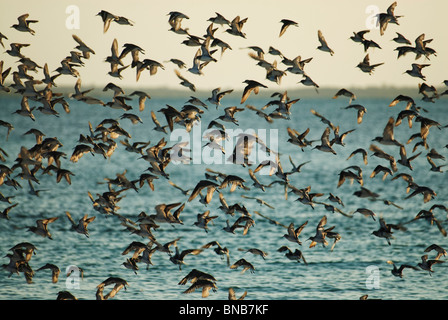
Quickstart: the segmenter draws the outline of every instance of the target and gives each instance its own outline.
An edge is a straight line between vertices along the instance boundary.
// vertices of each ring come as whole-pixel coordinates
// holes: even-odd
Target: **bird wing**
[[[394,132],[393,134],[394,126],[394,118],[392,117],[390,117],[383,131],[383,138],[391,140],[394,140]]]
[[[229,292],[228,297],[229,300],[237,300],[236,297],[235,292],[233,288],[229,288]]]
[[[323,133],[321,139],[322,145],[325,145],[330,146],[329,136],[330,132],[330,128],[328,127],[327,126]]]
[[[220,203],[226,208],[228,208],[229,207],[225,199],[224,200],[224,196],[221,192],[219,195],[219,197]]]
[[[293,233],[297,236],[299,236],[299,235],[307,224],[308,222],[307,220],[306,222],[302,224],[302,225],[295,229],[295,233]]]
[[[195,187],[188,200],[189,202],[193,200],[199,193],[199,192],[209,184],[209,181],[205,180],[201,180]]]
[[[242,97],[241,100],[240,104],[241,102],[241,104],[245,102],[254,88],[249,85],[248,85],[244,88]]]
[[[326,41],[321,31],[322,30],[318,30],[318,39],[322,46],[326,46],[326,44],[327,46]]]
[[[317,232],[321,232],[325,229],[323,229],[327,222],[327,217],[325,216],[323,216],[318,224],[317,228]]]
[[[445,237],[447,236],[447,232],[446,231],[443,227],[442,225],[438,220],[434,219],[434,221],[436,224],[436,225],[441,233],[443,233],[441,234]]]
[[[290,224],[287,228],[288,235],[291,237],[296,237],[296,235],[294,227],[294,223],[290,223]]]
[[[181,261],[186,255],[191,254],[196,255],[202,252],[204,250],[202,249],[186,249],[181,252],[179,257]]]
[[[51,217],[53,218],[44,219],[43,218],[42,223],[46,225],[47,224],[51,223],[57,220],[59,217]]]
[[[68,211],[65,212],[68,219],[69,219],[72,224],[72,225],[76,225],[73,219]]]
[[[432,168],[436,168],[436,166],[432,159],[428,156],[427,155],[427,160],[431,166]]]
[[[254,182],[260,184],[254,173],[252,169],[249,169],[248,171],[251,178]]]

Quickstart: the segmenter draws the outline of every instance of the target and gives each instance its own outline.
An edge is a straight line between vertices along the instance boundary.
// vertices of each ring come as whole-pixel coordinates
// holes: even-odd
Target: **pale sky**
[[[137,86],[143,88],[170,87],[182,89],[174,72],[177,67],[166,61],[172,58],[182,59],[191,68],[197,47],[188,47],[181,43],[187,37],[169,31],[168,16],[169,11],[179,11],[190,17],[181,23],[192,35],[203,36],[209,24],[207,20],[218,12],[230,20],[237,16],[248,19],[242,30],[247,34],[245,39],[225,33],[226,27],[217,26],[216,37],[228,43],[233,49],[225,51],[222,57],[220,51],[213,55],[219,62],[207,64],[202,77],[181,69],[182,75],[195,84],[198,90],[209,90],[216,88],[241,90],[244,86],[243,81],[247,79],[257,80],[271,88],[302,88],[303,84],[298,84],[302,76],[288,73],[279,85],[264,78],[267,73],[248,56],[248,46],[260,46],[266,53],[270,45],[279,50],[290,60],[299,55],[303,58],[313,58],[304,70],[321,87],[347,87],[416,86],[424,81],[402,73],[411,68],[412,63],[431,64],[423,70],[427,83],[439,87],[448,76],[446,72],[448,64],[447,20],[448,4],[447,0],[423,1],[399,1],[394,14],[404,17],[399,19],[400,25],[390,24],[382,37],[377,29],[373,29],[364,36],[378,43],[383,49],[368,49],[371,64],[385,62],[369,75],[355,67],[366,56],[362,45],[349,39],[353,32],[371,28],[371,17],[376,7],[383,13],[393,1],[374,0],[336,1],[259,0],[255,1],[228,0],[224,1],[198,0],[143,1],[139,0],[113,1],[74,1],[49,0],[9,2],[8,9],[2,8],[0,15],[0,32],[8,37],[0,59],[4,61],[4,69],[11,65],[15,69],[17,59],[4,52],[11,42],[29,43],[30,47],[21,49],[23,54],[42,66],[47,62],[52,72],[76,45],[71,34],[76,34],[97,53],[88,60],[84,60],[85,66],[77,69],[81,75],[83,88],[94,86],[102,87],[109,82],[122,86]],[[104,60],[109,56],[113,38],[117,39],[120,51],[124,43],[134,43],[146,51],[139,59],[149,58],[164,64],[165,69],[152,76],[145,71],[136,83],[135,70],[130,67],[122,72],[123,80],[109,76],[110,66]],[[393,50],[400,45],[392,41],[398,31],[413,44],[416,37],[425,32],[426,39],[435,39],[427,45],[437,51],[437,56],[431,56],[430,61],[423,59],[415,60],[415,55],[410,53],[397,60],[397,52]],[[96,15],[101,9],[134,21],[134,27],[113,23],[104,35],[102,19]],[[10,26],[17,23],[17,17],[25,13],[39,22],[31,25],[36,35],[17,31]],[[79,10],[79,29],[67,29],[66,22],[70,15],[66,10],[69,5],[75,5]],[[317,32],[320,28],[335,56],[315,49],[318,45]],[[280,19],[289,19],[297,22],[300,27],[290,27],[279,39]],[[76,79],[63,74],[56,80],[57,84],[74,85]],[[278,68],[285,71],[286,67],[278,56],[266,54],[265,59],[270,62],[277,60]],[[124,59],[124,64],[130,64],[131,60],[130,55]],[[36,78],[41,79],[40,73]]]

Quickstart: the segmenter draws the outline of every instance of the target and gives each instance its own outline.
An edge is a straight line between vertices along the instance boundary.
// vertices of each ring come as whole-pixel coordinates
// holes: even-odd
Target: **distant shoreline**
[[[153,98],[180,98],[194,96],[201,99],[205,99],[211,96],[211,90],[199,90],[195,92],[183,89],[156,87],[147,88],[126,86],[122,86],[126,96],[136,90],[147,92]],[[422,95],[418,93],[418,88],[404,87],[378,87],[356,88],[349,87],[348,89],[354,93],[359,98],[394,98],[400,94],[410,96],[419,100]],[[261,90],[257,96],[252,96],[255,98],[268,98],[274,93],[288,91],[289,97],[310,98],[332,98],[336,92],[340,89],[335,87],[319,88],[318,93],[312,88],[284,88],[278,87]],[[109,91],[104,92],[102,87],[97,87],[93,86],[88,89],[93,89],[89,95],[100,98],[112,96]],[[74,87],[70,86],[59,86],[53,88],[53,91],[59,93],[66,95],[74,92]],[[0,97],[11,96],[15,95],[13,88],[10,93],[0,92]],[[238,96],[242,94],[242,90],[233,90],[232,96]],[[442,86],[436,90],[440,93],[445,91],[446,87]],[[445,99],[445,96],[440,96],[440,99]]]

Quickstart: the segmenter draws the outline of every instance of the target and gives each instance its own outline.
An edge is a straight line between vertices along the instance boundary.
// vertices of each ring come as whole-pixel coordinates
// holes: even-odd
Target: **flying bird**
[[[318,39],[321,45],[316,48],[318,49],[325,52],[329,52],[332,57],[334,53],[334,52],[328,45],[321,31],[322,30],[318,30]]]
[[[280,38],[286,31],[289,26],[294,26],[298,27],[298,23],[294,21],[287,19],[283,19],[280,21],[282,24],[281,29],[279,35]]]
[[[53,218],[41,219],[36,220],[36,222],[37,226],[30,226],[28,227],[28,231],[30,231],[36,234],[45,238],[50,238],[48,239],[52,240],[52,236],[48,229],[48,224],[53,222],[57,220],[59,217],[51,217]]]
[[[309,245],[310,248],[314,247],[317,243],[322,243],[322,247],[328,245],[328,241],[326,239],[327,233],[324,227],[326,225],[327,221],[327,217],[323,216],[319,222],[316,228],[316,234],[307,240],[311,240],[310,247]]]
[[[370,64],[370,60],[369,55],[368,53],[364,58],[362,62],[360,62],[357,66],[360,70],[371,75],[375,68],[379,66],[384,64],[385,63]]]
[[[406,267],[407,268],[415,270],[420,270],[416,267],[408,264],[402,264],[398,269],[392,260],[388,260],[387,263],[392,265],[393,266],[393,270],[392,268],[391,273],[395,276],[402,278],[403,278],[403,271]]]
[[[378,21],[379,25],[380,35],[384,35],[385,32],[389,23],[399,25],[398,20],[401,16],[396,16],[394,12],[397,5],[397,2],[395,1],[388,7],[386,12],[384,13],[380,13],[378,16]]]
[[[175,73],[177,77],[181,80],[180,84],[183,86],[187,87],[189,89],[194,92],[196,91],[196,88],[194,84],[188,80],[183,76],[182,76],[178,70],[175,70]]]
[[[299,236],[303,230],[304,228],[308,223],[308,221],[307,221],[303,223],[303,224],[296,228],[294,228],[294,223],[290,223],[290,224],[287,229],[287,234],[284,234],[283,237],[287,240],[294,243],[301,245],[301,240],[300,242]]]
[[[344,88],[338,90],[336,94],[333,97],[333,99],[335,99],[341,96],[344,96],[349,98],[349,104],[351,104],[352,100],[356,100],[356,95],[352,92]]]
[[[252,91],[256,94],[258,94],[260,89],[260,87],[265,88],[267,88],[268,87],[262,84],[257,81],[253,80],[246,80],[242,82],[247,84],[246,85],[243,91],[243,92],[240,104],[243,104],[248,98]]]
[[[220,88],[214,88],[216,89],[212,90],[212,96],[207,99],[207,101],[216,105],[216,107],[217,109],[220,104],[221,99],[226,95],[231,93],[232,91],[233,93],[233,89],[223,91],[219,91],[222,89]]]
[[[33,35],[35,34],[35,31],[34,30],[30,28],[30,23],[36,23],[39,21],[37,20],[30,20],[28,19],[29,15],[28,13],[22,15],[17,18],[18,22],[18,24],[15,24],[11,26],[13,28],[17,30],[18,31],[24,32],[28,32]]]

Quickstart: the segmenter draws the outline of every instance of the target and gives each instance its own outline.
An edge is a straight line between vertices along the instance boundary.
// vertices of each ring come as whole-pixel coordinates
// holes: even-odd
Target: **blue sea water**
[[[220,204],[217,192],[207,207],[200,203],[198,197],[191,201],[162,177],[154,181],[154,192],[146,185],[136,191],[132,189],[123,192],[117,213],[135,222],[140,212],[155,214],[154,206],[163,203],[187,203],[180,216],[183,225],[160,224],[154,235],[161,244],[179,238],[179,250],[198,248],[214,240],[230,250],[230,264],[242,258],[253,264],[255,271],[241,274],[241,268],[232,269],[210,248],[195,256],[187,256],[181,270],[170,261],[167,253],[156,252],[148,269],[142,263],[136,274],[122,265],[130,255],[122,255],[123,250],[133,241],[148,241],[126,230],[117,217],[104,215],[95,211],[87,193],[100,194],[107,191],[106,178],[114,178],[125,170],[128,180],[137,179],[150,166],[139,154],[128,152],[117,137],[117,148],[109,159],[87,153],[75,164],[69,160],[80,134],[89,135],[88,121],[95,127],[106,118],[116,119],[131,136],[130,142],[149,141],[152,146],[165,136],[167,147],[175,144],[168,135],[154,131],[149,110],[154,110],[163,126],[166,122],[159,110],[167,104],[179,109],[186,104],[189,93],[183,98],[154,98],[147,101],[145,111],[138,112],[138,102],[133,99],[131,112],[141,117],[143,123],[133,124],[128,119],[119,119],[124,111],[68,100],[71,112],[66,114],[59,105],[60,118],[34,111],[36,122],[12,113],[20,107],[20,99],[13,95],[0,97],[1,119],[14,125],[14,129],[6,140],[6,128],[0,128],[0,146],[8,155],[4,164],[11,168],[22,146],[29,149],[35,145],[34,136],[23,134],[31,128],[39,129],[48,137],[56,137],[64,145],[58,149],[67,155],[60,166],[74,173],[71,186],[64,180],[56,184],[56,176],[36,174],[40,184],[35,188],[46,189],[37,197],[30,195],[27,181],[15,178],[23,187],[16,190],[4,184],[0,188],[3,196],[14,196],[10,202],[20,204],[10,211],[10,220],[0,220],[0,254],[4,265],[9,261],[5,256],[14,245],[24,241],[33,243],[38,249],[29,264],[35,270],[49,262],[61,268],[60,280],[53,285],[49,269],[36,272],[32,284],[27,284],[22,273],[10,275],[6,270],[0,270],[0,300],[54,300],[59,291],[68,290],[79,299],[95,299],[96,286],[110,276],[121,277],[130,285],[115,296],[115,300],[137,300],[202,299],[199,291],[189,294],[182,294],[186,287],[177,284],[190,270],[197,269],[212,274],[217,280],[218,291],[210,293],[209,299],[227,299],[230,286],[240,295],[247,290],[247,300],[355,300],[366,293],[371,298],[390,300],[448,299],[446,263],[435,265],[432,275],[425,271],[405,269],[403,278],[393,277],[388,259],[400,264],[418,265],[426,247],[434,243],[447,248],[447,240],[434,224],[421,220],[406,224],[407,231],[396,230],[389,246],[384,238],[375,237],[372,232],[378,229],[380,215],[389,224],[410,222],[421,210],[428,210],[434,204],[448,205],[448,181],[446,173],[431,172],[426,157],[428,151],[421,146],[412,152],[417,139],[406,145],[410,136],[421,129],[417,121],[410,129],[406,121],[395,128],[396,139],[405,144],[408,156],[422,152],[413,162],[413,171],[398,164],[398,173],[410,173],[418,185],[427,186],[436,191],[437,197],[425,204],[421,194],[406,200],[406,184],[404,180],[369,176],[377,165],[390,166],[387,161],[373,156],[369,148],[374,137],[381,135],[389,117],[396,117],[405,106],[387,107],[394,97],[359,99],[352,102],[364,105],[368,110],[361,124],[356,124],[356,111],[343,109],[349,104],[346,98],[303,98],[293,106],[290,120],[276,119],[272,125],[248,110],[235,114],[240,126],[225,122],[226,128],[252,129],[274,146],[277,134],[277,148],[284,171],[291,170],[290,155],[296,165],[308,161],[300,173],[290,175],[290,183],[297,188],[311,187],[311,192],[324,193],[317,201],[326,202],[330,192],[340,197],[345,206],[334,205],[348,213],[360,208],[368,208],[376,213],[376,221],[357,213],[351,218],[327,211],[322,205],[309,206],[296,201],[298,197],[291,193],[285,198],[282,184],[275,184],[264,192],[253,187],[247,168],[240,165],[208,163],[206,159],[194,154],[199,163],[180,164],[170,163],[166,169],[171,181],[185,189],[193,189],[198,181],[205,178],[205,168],[242,177],[251,190],[238,189],[231,193],[228,187],[220,190],[229,205],[236,203],[244,204],[256,222],[245,236],[238,229],[233,235],[223,230],[227,219],[231,224],[239,217],[226,215],[218,209]],[[309,109],[314,109],[340,127],[340,132],[357,129],[346,137],[344,146],[334,145],[337,156],[308,147],[303,150],[287,142],[287,126],[302,132],[309,128],[308,140],[319,140],[326,126]],[[353,196],[361,185],[347,181],[338,188],[338,173],[352,164],[362,167],[365,187],[403,208]],[[326,248],[320,245],[310,248],[307,239],[315,234],[317,224],[324,215],[328,216],[326,228],[333,226],[342,237],[331,252],[332,239]],[[421,111],[421,115],[437,121],[443,126],[448,125],[447,100],[441,99],[433,103],[417,102],[428,111]],[[209,122],[222,114],[225,107],[239,105],[239,97],[234,94],[224,98],[218,110],[212,104],[201,116],[199,133],[205,131]],[[431,127],[427,144],[448,158],[447,129]],[[286,226],[293,222],[296,227],[308,221],[300,236],[303,245],[292,244],[283,237],[287,230],[257,215],[256,211]],[[70,223],[65,214],[68,210],[76,221],[85,214],[97,216],[89,226],[90,238],[70,230]],[[27,226],[35,225],[36,219],[60,217],[49,225],[53,240],[27,232]],[[84,269],[84,277],[77,288],[72,288],[65,274],[66,268],[73,265]],[[277,249],[284,245],[301,250],[308,264],[290,261]],[[217,217],[207,232],[194,225],[198,214],[208,210]],[[368,165],[364,164],[359,155],[346,159],[357,147],[368,150]],[[434,215],[446,229],[448,213],[435,208]],[[246,102],[260,108],[268,102],[267,98],[252,97]],[[269,253],[265,259],[239,249],[257,248]],[[399,148],[375,144],[399,160]],[[260,183],[268,184],[278,179],[273,175],[259,174]],[[271,209],[241,195],[261,198],[275,208]],[[206,141],[197,141],[191,133],[191,144],[205,145]],[[0,209],[4,210],[9,204],[1,201]],[[429,259],[434,258],[436,252],[429,252]],[[261,159],[255,158],[254,170]],[[446,163],[436,159],[437,165]],[[30,100],[31,107],[38,104]]]

